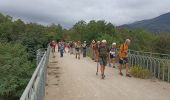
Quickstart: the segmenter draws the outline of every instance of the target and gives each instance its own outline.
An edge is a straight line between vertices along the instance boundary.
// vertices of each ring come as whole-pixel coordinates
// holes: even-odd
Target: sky
[[[70,28],[71,27],[77,22],[81,20],[88,22],[91,20],[104,20],[113,24],[117,26],[134,22],[146,19],[150,19],[158,16],[165,13],[170,12],[170,0],[0,0],[0,13],[11,16],[15,19],[21,19],[26,22],[34,22],[45,25],[49,25],[53,23],[56,24],[60,24],[66,28]]]

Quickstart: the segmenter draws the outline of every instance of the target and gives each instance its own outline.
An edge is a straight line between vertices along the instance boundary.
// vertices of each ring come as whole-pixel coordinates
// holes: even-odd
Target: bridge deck
[[[49,63],[47,79],[46,92],[45,100],[170,100],[170,84],[168,83],[156,80],[149,80],[151,79],[146,80],[134,78],[130,78],[123,76],[123,77],[118,75],[118,69],[110,68],[111,67],[106,67],[106,73],[105,71],[106,76],[105,80],[101,80],[100,75],[96,76],[95,74],[96,70],[96,63],[91,60],[89,59],[91,58],[80,58],[82,59],[76,61],[75,56],[68,54],[64,54],[64,58],[59,58],[59,53],[55,53],[56,57],[54,58],[53,59],[51,54]]]

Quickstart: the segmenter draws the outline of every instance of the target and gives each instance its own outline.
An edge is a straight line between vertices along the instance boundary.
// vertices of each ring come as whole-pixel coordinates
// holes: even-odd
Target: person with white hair
[[[76,60],[77,58],[80,59],[80,55],[81,49],[80,51],[81,47],[81,42],[79,41],[75,44],[76,56]]]
[[[83,44],[82,43],[83,53],[83,57],[86,57],[86,53],[87,45],[85,40]]]
[[[107,46],[107,41],[106,40],[102,40],[102,44],[101,42],[98,52],[99,50],[99,61],[101,68],[101,78],[104,79],[105,77],[105,73],[104,75],[105,69],[106,64],[107,66],[107,60],[109,52],[109,50]]]
[[[115,67],[116,53],[117,49],[116,48],[116,43],[114,43],[116,42],[112,43],[112,47],[110,48],[109,57],[110,63],[112,63],[112,67],[115,68]]]
[[[130,44],[131,40],[130,42],[130,39],[126,39],[125,42],[125,43],[120,46],[119,55],[119,72],[120,70],[119,74],[122,76],[123,76],[122,69],[122,65],[125,64],[126,68],[126,75],[127,77],[131,77],[131,76],[128,71],[129,70],[128,65],[128,48]]]

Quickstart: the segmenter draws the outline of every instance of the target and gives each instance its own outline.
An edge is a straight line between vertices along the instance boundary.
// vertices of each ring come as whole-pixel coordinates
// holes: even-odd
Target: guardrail
[[[148,69],[149,71],[153,73],[153,76],[161,80],[165,81],[170,82],[170,59],[165,59],[159,58],[148,56],[136,54],[129,54],[129,62],[130,66],[137,66]]]
[[[170,54],[154,53],[152,52],[146,52],[133,50],[129,49],[129,53],[132,54],[140,55],[152,57],[164,59],[170,59]]]
[[[44,99],[45,91],[46,76],[47,68],[49,58],[50,50],[50,46],[49,48],[48,46],[47,51],[43,52],[38,51],[37,56],[37,63],[38,65],[31,78],[21,97],[20,100],[42,100]]]

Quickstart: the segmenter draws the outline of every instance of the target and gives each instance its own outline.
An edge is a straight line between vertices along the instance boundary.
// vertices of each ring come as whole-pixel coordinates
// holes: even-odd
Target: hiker
[[[110,49],[109,56],[109,60],[111,64],[112,62],[112,67],[115,68],[116,54],[117,49],[116,48],[116,43],[114,43],[116,42],[112,43],[112,47]]]
[[[56,46],[56,42],[54,40],[50,43],[51,49],[52,47],[52,51],[54,54]]]
[[[96,56],[97,52],[96,43],[94,39],[91,44],[92,52],[93,55],[92,60],[95,60],[96,63],[97,61],[96,57],[97,58],[97,56]]]
[[[60,52],[60,42],[58,42],[58,52]]]
[[[69,45],[70,45],[70,54],[73,54],[73,47],[74,45],[72,41],[71,41]]]
[[[118,73],[122,76],[123,76],[122,69],[122,65],[126,64],[125,65],[126,69],[126,75],[127,77],[131,77],[131,76],[128,71],[129,70],[128,65],[128,48],[130,44],[131,40],[130,42],[130,39],[126,39],[125,43],[120,46],[119,55],[119,70],[120,72]]]
[[[87,45],[85,40],[83,44],[82,43],[83,53],[83,57],[86,57],[86,53]]]
[[[101,78],[104,79],[105,77],[104,70],[105,72],[105,67],[107,64],[107,60],[109,52],[109,50],[107,46],[107,41],[106,40],[102,40],[102,42],[101,42],[98,52],[99,50],[99,60],[101,68]]]
[[[96,75],[98,75],[98,71],[99,63],[99,53],[100,41],[97,41],[96,50],[97,48],[97,54],[96,52],[97,56],[96,54],[97,60],[97,68]]]
[[[59,47],[60,55],[60,57],[63,57],[63,54],[65,50],[65,44],[63,40],[62,40],[59,45],[60,49]]]
[[[77,58],[80,59],[80,55],[81,49],[80,51],[81,47],[81,42],[79,40],[76,44],[75,42],[75,46],[76,58],[77,60]]]
[[[69,41],[67,44],[68,52],[69,54],[71,50],[70,47],[71,49],[70,44],[71,42]]]

